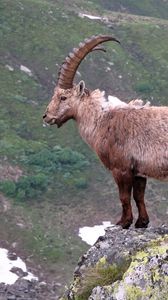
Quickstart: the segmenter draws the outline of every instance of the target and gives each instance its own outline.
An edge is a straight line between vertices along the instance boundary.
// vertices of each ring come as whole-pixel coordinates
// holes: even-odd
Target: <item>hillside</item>
[[[145,5],[146,1],[116,1],[97,1],[64,1],[28,0],[18,1],[7,0],[0,3],[1,18],[0,81],[1,92],[0,97],[0,198],[1,202],[0,213],[0,223],[1,227],[0,240],[4,240],[8,246],[15,245],[15,251],[21,251],[23,256],[31,256],[30,265],[37,264],[37,271],[50,280],[55,280],[62,284],[68,281],[77,257],[79,257],[87,247],[77,236],[78,230],[81,226],[98,224],[107,219],[114,223],[120,213],[120,204],[118,198],[117,189],[111,178],[110,174],[104,169],[96,157],[80,138],[74,123],[70,122],[61,129],[42,127],[42,114],[53,92],[59,67],[64,58],[70,50],[86,37],[96,34],[112,34],[121,41],[121,46],[111,43],[104,44],[108,53],[95,52],[89,55],[82,64],[76,77],[76,81],[84,79],[88,88],[93,89],[97,87],[126,101],[136,97],[150,100],[154,104],[168,104],[167,80],[168,76],[168,34],[167,1],[150,1]],[[167,221],[167,202],[168,194],[167,185],[150,181],[146,197],[152,224],[159,224]],[[96,20],[82,14],[98,16],[100,18]]]
[[[147,0],[149,1],[144,0],[140,1],[128,0],[117,0],[119,1],[111,0],[93,0],[89,1],[81,0],[80,1],[76,0],[71,0],[67,1],[55,0],[47,0],[48,2],[61,5],[62,3],[62,7],[64,7],[68,5],[68,9],[79,9],[91,11],[98,11],[101,13],[105,10],[129,14],[137,15],[154,17],[164,19],[168,19],[168,2],[165,0]]]
[[[121,0],[117,1],[113,0],[101,0],[97,1],[95,0],[91,2],[98,5],[102,9],[103,9],[120,12],[127,13],[135,15],[147,16],[161,18],[167,19],[168,17],[168,5],[167,1],[150,0],[148,1],[144,0],[140,1],[126,0]]]

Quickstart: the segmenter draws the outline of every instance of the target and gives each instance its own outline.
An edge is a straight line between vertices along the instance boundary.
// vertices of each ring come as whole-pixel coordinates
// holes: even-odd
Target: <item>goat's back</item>
[[[136,174],[146,176],[152,177],[163,180],[168,180],[168,107],[145,107],[140,109],[130,108],[123,108],[110,111],[108,113],[103,119],[103,123],[100,127],[100,137],[106,137],[106,142],[104,139],[103,145],[105,150],[101,148],[99,157],[106,152],[108,159],[108,163],[106,159],[106,164],[110,168],[123,168],[131,167]],[[99,143],[102,145],[102,142]]]

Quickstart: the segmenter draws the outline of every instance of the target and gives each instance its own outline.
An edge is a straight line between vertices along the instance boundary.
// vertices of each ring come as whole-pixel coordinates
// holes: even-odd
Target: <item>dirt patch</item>
[[[11,208],[11,204],[9,200],[2,194],[0,192],[0,212],[6,212]]]
[[[23,172],[18,166],[13,166],[6,162],[5,163],[1,163],[0,166],[0,181],[7,180],[11,180],[16,182],[21,176],[22,176]]]

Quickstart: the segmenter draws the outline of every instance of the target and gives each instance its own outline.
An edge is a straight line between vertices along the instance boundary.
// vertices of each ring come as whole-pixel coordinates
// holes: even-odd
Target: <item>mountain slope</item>
[[[95,1],[91,1],[100,5],[102,9],[127,13],[137,15],[149,16],[154,17],[167,19],[168,17],[168,2],[163,0],[164,1],[152,0],[147,1],[145,0],[140,1],[128,0],[121,0],[117,1],[113,0],[98,0],[100,1],[93,0]]]
[[[166,18],[166,2],[159,1],[160,5],[156,15],[153,11],[149,15],[147,9],[139,9],[137,4],[127,1],[115,7],[115,1],[54,1],[32,0],[15,1],[7,0],[0,3],[1,15],[1,28],[0,85],[1,89],[0,100],[0,161],[2,174],[0,178],[1,202],[1,240],[8,240],[10,244],[17,241],[18,245],[16,250],[22,247],[23,251],[27,255],[33,254],[32,263],[39,262],[51,276],[55,277],[55,272],[59,273],[61,283],[66,281],[76,260],[86,246],[77,237],[78,227],[95,224],[108,219],[115,222],[120,212],[120,205],[116,187],[111,180],[111,176],[106,172],[92,152],[81,140],[73,122],[70,122],[61,129],[42,127],[42,114],[53,92],[60,64],[71,49],[86,37],[96,34],[111,34],[117,37],[121,42],[121,46],[109,42],[104,45],[108,53],[97,52],[89,54],[80,67],[75,81],[84,79],[88,88],[94,89],[99,88],[111,94],[118,96],[127,101],[133,97],[140,97],[147,99],[156,104],[168,104],[167,80],[168,74],[168,22]],[[153,224],[167,220],[167,186],[151,181],[148,186],[147,201]],[[100,19],[95,21],[81,14],[99,15]],[[156,12],[158,1],[148,2]],[[11,175],[12,169],[17,175],[17,181]],[[125,12],[135,12],[139,15],[129,15]],[[152,16],[147,18],[138,16],[142,14]],[[161,7],[165,7],[165,16],[161,11]],[[121,9],[121,5],[125,5],[126,9]],[[161,17],[164,19],[156,19],[152,17]],[[141,1],[142,6],[146,1]],[[112,12],[113,9],[120,12]]]

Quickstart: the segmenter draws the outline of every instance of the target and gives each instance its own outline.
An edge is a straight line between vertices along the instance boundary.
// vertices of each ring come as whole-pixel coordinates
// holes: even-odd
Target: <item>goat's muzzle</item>
[[[46,125],[54,125],[56,122],[56,117],[55,117],[52,115],[45,113],[43,116],[43,124]]]
[[[58,128],[61,127],[62,123],[58,121],[56,117],[47,113],[46,112],[43,116],[43,125],[44,127],[52,125],[57,125]]]

